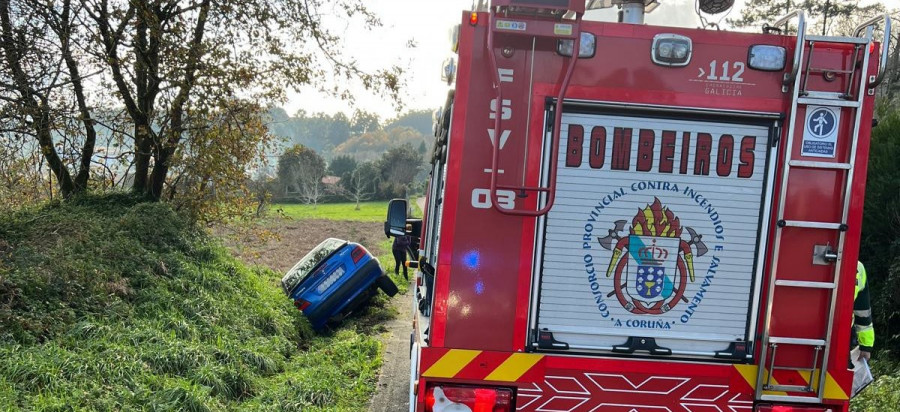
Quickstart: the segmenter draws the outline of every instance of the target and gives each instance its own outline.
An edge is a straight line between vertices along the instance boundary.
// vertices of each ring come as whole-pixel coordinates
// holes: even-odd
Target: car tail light
[[[507,388],[439,385],[427,388],[425,400],[427,412],[439,412],[445,410],[455,410],[450,408],[454,405],[464,405],[468,407],[474,412],[509,412],[514,410],[512,395],[512,390]]]
[[[358,263],[367,253],[366,249],[361,246],[356,246],[351,252],[351,257],[354,263]]]
[[[297,309],[302,311],[309,307],[311,303],[307,301],[299,299],[298,299],[294,301],[294,305]]]
[[[836,410],[832,408],[820,407],[799,406],[786,405],[758,405],[756,409],[757,412],[832,412]]]

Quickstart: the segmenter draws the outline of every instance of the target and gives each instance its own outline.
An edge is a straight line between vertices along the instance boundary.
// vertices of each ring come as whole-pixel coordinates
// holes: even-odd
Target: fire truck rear
[[[619,23],[587,22],[584,0],[495,0],[481,11],[463,13],[455,41],[456,58],[445,66],[445,80],[455,85],[438,117],[425,218],[407,220],[404,201],[392,203],[385,232],[420,237],[410,391],[411,411],[847,411],[853,375],[848,368],[853,293],[875,88],[884,74],[890,19],[884,15],[865,22],[849,37],[807,35],[804,12],[793,12],[758,34],[643,25],[642,17],[656,1],[588,1],[587,8],[606,2],[621,7]],[[882,42],[874,41],[876,29],[886,32]]]

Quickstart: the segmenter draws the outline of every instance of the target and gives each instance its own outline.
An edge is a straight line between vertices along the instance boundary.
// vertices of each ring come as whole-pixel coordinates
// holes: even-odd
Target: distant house
[[[341,181],[341,178],[337,176],[333,176],[327,175],[329,176],[325,176],[321,179],[321,183],[327,186],[331,186],[336,185]]]

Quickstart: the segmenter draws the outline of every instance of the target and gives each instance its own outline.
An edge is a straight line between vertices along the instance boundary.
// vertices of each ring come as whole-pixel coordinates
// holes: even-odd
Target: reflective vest
[[[872,317],[869,290],[867,286],[867,277],[864,265],[858,261],[856,279],[856,284],[854,296],[854,319],[853,326],[856,337],[861,350],[871,352],[875,341],[875,334],[872,322]]]

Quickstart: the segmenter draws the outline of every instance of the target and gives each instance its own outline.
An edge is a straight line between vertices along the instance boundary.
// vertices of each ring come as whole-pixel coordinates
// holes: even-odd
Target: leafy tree
[[[774,23],[776,20],[794,10],[805,10],[808,21],[808,32],[826,35],[850,35],[854,27],[863,20],[885,11],[884,5],[876,3],[862,7],[857,1],[849,0],[790,0],[786,1],[770,0],[748,0],[741,12],[740,19],[727,20],[732,25],[738,27],[747,27],[760,26],[764,23]]]
[[[328,169],[328,173],[334,176],[343,177],[352,172],[357,168],[357,163],[356,159],[348,155],[338,155],[333,158],[329,164]]]
[[[376,131],[381,129],[380,120],[379,116],[376,114],[360,110],[356,110],[350,122],[350,131],[351,135],[356,135]]]
[[[262,108],[236,100],[228,109],[210,113],[195,113],[191,120],[201,125],[187,128],[190,134],[185,140],[182,150],[176,153],[171,165],[172,177],[167,186],[166,198],[178,209],[183,209],[195,219],[206,223],[222,221],[230,217],[251,217],[248,213],[255,206],[258,214],[262,204],[253,188],[248,186],[247,170],[255,166],[265,164],[266,146],[271,145],[272,139],[265,127]]]
[[[410,188],[422,164],[422,157],[409,143],[405,145],[393,148],[387,152],[377,161],[376,166],[379,171],[379,176],[381,180],[379,184],[379,191],[381,196],[385,198],[405,196]]]
[[[347,139],[350,135],[350,120],[343,113],[339,112],[332,116],[332,121],[327,130],[327,134],[324,136],[326,144],[333,146],[337,146]]]
[[[422,109],[408,112],[391,121],[383,128],[387,130],[399,127],[409,127],[417,131],[422,135],[429,136],[433,134],[433,121],[432,117],[433,109]]]
[[[270,168],[265,165],[256,170],[248,184],[248,188],[256,204],[255,211],[255,216],[258,218],[264,215],[271,200],[275,192],[276,185],[275,180],[270,174]]]
[[[287,116],[282,109],[271,109],[269,126],[273,134],[282,137],[290,144],[301,144],[322,154],[326,159],[331,157],[331,151],[349,138],[351,133],[352,121],[347,119],[342,113],[332,115],[323,113],[316,113],[311,115],[301,110],[293,116]]]
[[[431,144],[434,138],[429,135],[423,135],[416,130],[409,127],[396,127],[389,129],[381,130],[352,137],[334,149],[335,155],[349,155],[361,160],[376,160],[386,152],[391,149],[406,144],[416,147],[425,141],[426,146]]]

